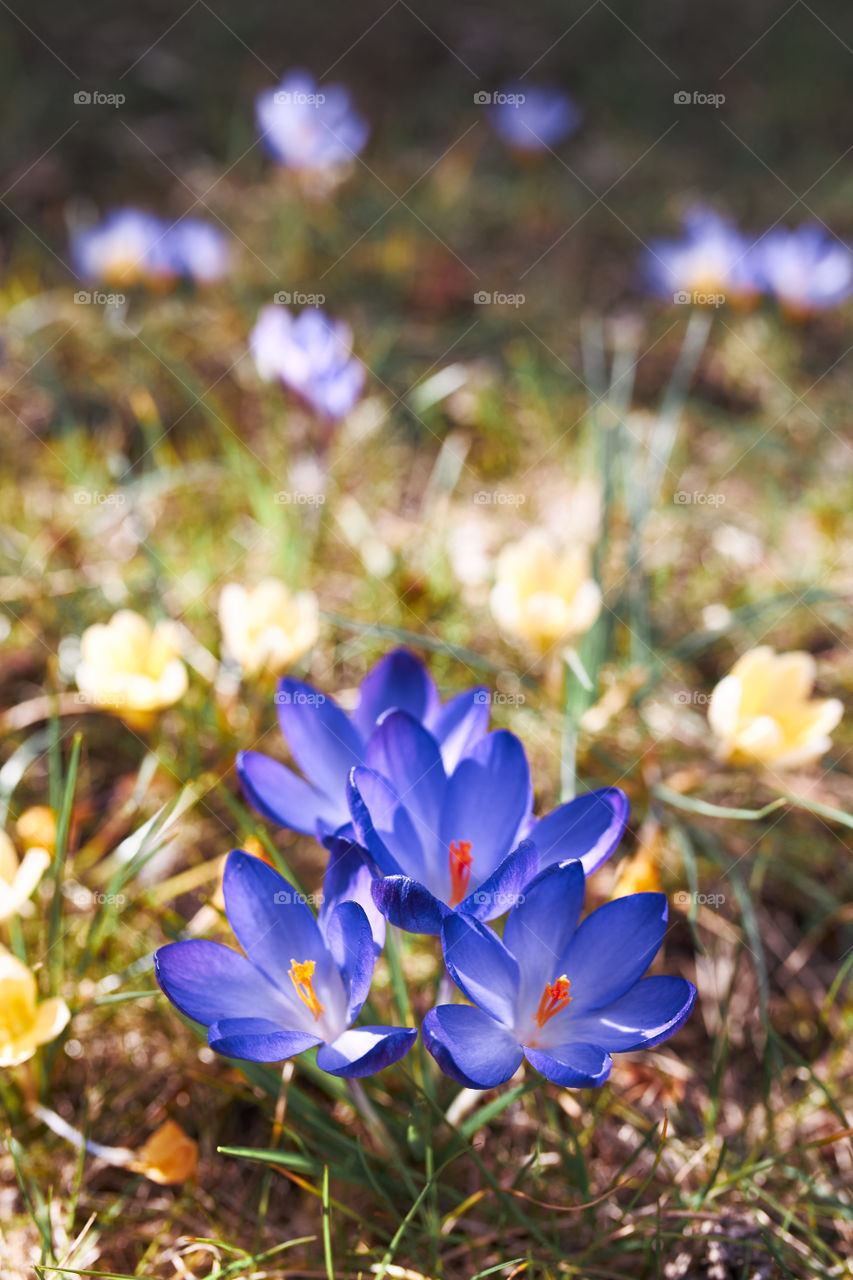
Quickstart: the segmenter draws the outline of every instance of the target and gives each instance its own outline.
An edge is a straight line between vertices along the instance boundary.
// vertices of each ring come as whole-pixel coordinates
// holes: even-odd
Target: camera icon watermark
[[[98,291],[77,290],[74,295],[74,303],[80,305],[98,305],[106,307],[122,307],[126,301],[126,295],[119,293],[106,293]]]
[[[321,307],[326,303],[326,296],[321,293],[314,293],[294,292],[281,290],[274,293],[273,300],[275,304],[284,306]]]
[[[708,906],[714,909],[718,909],[726,903],[726,895],[718,893],[714,894],[708,894],[696,892],[679,891],[673,894],[673,901],[676,906],[689,907],[694,904],[698,906]]]
[[[479,491],[472,497],[475,505],[489,505],[520,506],[526,502],[526,496],[522,493],[506,493],[495,491]]]
[[[321,106],[326,102],[326,95],[322,93],[307,93],[303,91],[277,91],[274,95],[273,99],[276,105]]]
[[[680,305],[711,306],[718,308],[725,305],[726,297],[723,293],[679,290],[673,293],[673,304]]]
[[[306,491],[292,490],[294,491],[280,491],[275,494],[274,501],[277,505],[296,505],[321,506],[326,502],[325,494]]]
[[[707,93],[700,91],[682,91],[674,92],[673,99],[674,105],[709,105],[717,109],[725,103],[726,99],[725,93]]]
[[[119,506],[125,504],[126,498],[125,494],[111,493],[106,493],[95,490],[83,489],[77,489],[74,493],[73,500],[76,505],[99,505]]]
[[[675,695],[675,701],[682,705],[690,705],[705,706],[709,704],[711,700],[711,695],[703,692],[692,690],[680,690]]]
[[[97,890],[91,890],[74,880],[69,880],[63,887],[63,895],[78,909],[85,911],[107,906],[120,910],[127,904],[128,898],[122,893],[107,893]]]
[[[322,892],[304,894],[292,889],[277,891],[273,896],[274,905],[287,905],[295,903],[299,903],[310,906],[321,907],[325,898]]]
[[[480,906],[487,905],[495,909],[497,913],[502,914],[516,906],[524,903],[526,896],[522,893],[514,894],[497,891],[493,893],[485,891],[481,889],[474,892],[470,897],[472,903]]]
[[[297,705],[322,706],[327,700],[325,695],[316,691],[302,690],[277,690],[274,702],[278,705]]]
[[[700,491],[677,491],[673,496],[673,502],[677,505],[705,505],[713,507],[722,506],[726,500],[726,494]]]
[[[479,290],[473,296],[473,302],[477,305],[490,305],[511,306],[517,308],[524,305],[527,297],[521,293],[506,293],[498,291]]]
[[[118,108],[126,102],[126,96],[121,93],[106,93],[99,90],[88,91],[84,90],[77,90],[73,96],[74,105],[104,105]]]
[[[526,96],[522,93],[496,91],[498,92],[482,91],[474,92],[473,99],[475,105],[506,105],[518,108],[526,101]]]

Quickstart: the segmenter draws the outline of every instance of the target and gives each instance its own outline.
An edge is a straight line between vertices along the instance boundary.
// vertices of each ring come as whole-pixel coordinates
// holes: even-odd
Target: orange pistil
[[[289,975],[300,998],[307,1006],[317,1021],[321,1017],[325,1010],[318,1000],[313,988],[313,975],[315,968],[315,961],[309,960],[299,963],[292,959]]]
[[[451,879],[451,893],[449,906],[457,906],[467,895],[472,861],[470,841],[456,841],[449,844],[449,863]]]
[[[569,993],[570,981],[565,974],[557,978],[553,984],[547,983],[542,994],[535,1019],[540,1028],[552,1017],[566,1006],[573,999]]]

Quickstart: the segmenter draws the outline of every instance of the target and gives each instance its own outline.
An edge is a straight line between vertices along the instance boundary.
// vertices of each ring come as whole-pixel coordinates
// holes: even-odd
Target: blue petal
[[[208,1034],[208,1043],[215,1051],[228,1057],[259,1062],[280,1062],[323,1042],[320,1037],[300,1030],[286,1030],[265,1019],[243,1016],[221,1020],[211,1025]]]
[[[562,975],[558,965],[574,934],[583,904],[585,880],[581,864],[575,861],[560,866],[548,867],[526,886],[521,902],[510,913],[503,934],[503,942],[518,961],[522,981],[519,1008],[533,1017],[546,985]]]
[[[289,1008],[278,991],[246,957],[231,949],[209,940],[194,939],[168,944],[158,949],[154,957],[155,975],[164,993],[186,1016],[206,1026],[220,1019],[242,1016],[252,1016],[279,1021],[289,1015]]]
[[[313,785],[330,796],[343,795],[349,771],[354,765],[363,763],[363,741],[349,718],[334,701],[301,681],[285,677],[279,683],[276,698],[279,722],[289,748],[301,770]]]
[[[391,1028],[380,1026],[366,1026],[347,1030],[334,1041],[322,1045],[317,1054],[317,1066],[333,1075],[353,1078],[371,1075],[396,1062],[405,1055],[412,1046],[417,1036],[417,1028]]]
[[[449,779],[440,830],[440,845],[446,850],[453,841],[471,841],[474,861],[473,873],[480,880],[487,878],[517,843],[518,833],[532,806],[532,794],[528,764],[521,741],[507,731],[499,730],[482,739],[459,764]]]
[[[357,1017],[368,994],[373,974],[376,956],[369,922],[363,909],[356,902],[348,901],[337,905],[324,921],[325,938],[331,955],[341,975],[348,1001],[346,1016],[347,1026]]]
[[[600,1087],[609,1075],[612,1064],[611,1056],[600,1046],[590,1043],[574,1042],[545,1050],[525,1048],[525,1056],[533,1067],[554,1083],[572,1088]]]
[[[328,986],[333,966],[318,925],[309,907],[284,877],[262,860],[239,850],[229,853],[223,877],[223,890],[227,917],[237,939],[253,964],[263,972],[302,1016],[311,1016],[296,994],[289,972],[292,961],[314,960],[316,966],[314,981],[321,1004],[327,1002],[320,990]],[[293,1023],[299,1026],[301,1018]]]
[[[692,1010],[696,997],[696,988],[682,977],[660,975],[643,979],[612,1003],[569,1020],[572,1036],[602,1045],[611,1053],[651,1047],[669,1038],[683,1025]]]
[[[334,828],[349,819],[343,786],[337,795],[331,797],[313,787],[282,764],[263,754],[251,751],[241,751],[236,758],[236,767],[244,793],[253,807],[267,819],[277,824],[313,836],[319,821]]]
[[[376,907],[370,890],[377,873],[375,867],[366,850],[355,842],[354,833],[350,827],[353,839],[344,834],[345,828],[323,842],[331,853],[323,880],[323,899],[318,919],[321,930],[325,920],[340,902],[353,901],[359,904],[367,916],[372,932],[375,954],[379,955],[384,947],[385,935],[385,920]]]
[[[572,983],[572,1014],[600,1008],[621,996],[642,977],[658,950],[665,934],[668,914],[665,895],[657,893],[639,893],[614,900],[592,912],[581,924],[560,960],[560,973],[565,972]]]
[[[394,709],[404,710],[422,723],[439,705],[438,695],[431,677],[422,662],[407,650],[400,648],[390,652],[375,665],[362,681],[358,706],[350,718],[366,741],[384,712]]]
[[[490,693],[484,686],[462,692],[451,699],[425,724],[439,742],[445,770],[449,775],[460,761],[487,732],[490,712]]]
[[[518,903],[526,891],[525,887],[536,873],[538,866],[538,851],[531,841],[523,841],[517,848],[502,861],[493,873],[456,907],[457,911],[482,921],[493,919],[504,914]]]
[[[520,979],[518,965],[499,937],[491,929],[475,920],[451,912],[445,918],[442,928],[442,945],[445,962],[453,980],[468,999],[508,1026],[513,1026],[515,1022]]]
[[[388,782],[377,774],[365,768],[355,768],[350,777],[347,792],[352,822],[359,841],[368,851],[381,872],[386,875],[405,873],[425,882],[428,874],[424,853],[415,823]]]
[[[431,894],[429,890],[419,882],[406,876],[396,875],[373,881],[371,888],[375,904],[388,922],[409,932],[438,936],[441,932],[442,921],[448,908]]]
[[[424,1019],[422,1029],[424,1043],[443,1071],[466,1087],[480,1089],[496,1087],[510,1079],[522,1063],[523,1053],[513,1033],[480,1009],[464,1005],[444,1005],[430,1010]]]
[[[586,876],[590,874],[606,861],[619,842],[626,826],[629,810],[627,796],[619,788],[602,788],[582,795],[560,806],[536,822],[530,833],[540,852],[540,867],[571,859],[581,859]]]
[[[417,827],[420,845],[425,848],[433,847],[438,837],[441,810],[447,784],[438,745],[435,739],[420,723],[405,712],[393,711],[388,713],[371,736],[366,753],[368,767],[386,778]]]

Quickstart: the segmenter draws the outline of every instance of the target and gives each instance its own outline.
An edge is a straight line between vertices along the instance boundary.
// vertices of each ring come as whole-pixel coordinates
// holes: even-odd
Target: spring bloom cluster
[[[730,220],[700,204],[689,209],[684,216],[684,234],[678,239],[652,241],[644,261],[646,281],[653,292],[677,302],[719,305],[723,302],[751,302],[763,294],[773,297],[783,311],[793,318],[804,318],[842,302],[853,293],[853,250],[820,224],[808,222],[793,230],[777,226],[758,238],[745,235]]]
[[[123,208],[112,212],[94,227],[79,231],[72,237],[71,252],[76,274],[86,281],[117,287],[128,287],[141,283],[152,285],[169,285],[181,276],[199,284],[212,283],[226,276],[230,263],[230,249],[225,235],[210,223],[195,218],[184,218],[172,223],[135,208]]]
[[[330,421],[342,419],[350,412],[362,395],[366,378],[365,366],[352,352],[352,331],[344,322],[332,320],[320,308],[307,308],[295,317],[286,307],[272,304],[262,309],[250,334],[249,345],[259,375],[265,382],[278,381],[298,396],[313,412]]]
[[[313,592],[305,591],[293,594],[283,582],[275,579],[265,579],[252,589],[233,583],[226,586],[220,595],[219,615],[222,632],[224,656],[235,662],[246,676],[255,676],[262,672],[279,675],[312,648],[317,638],[319,625],[318,602]]]
[[[511,639],[524,645],[538,655],[544,655],[558,646],[569,644],[588,631],[598,617],[601,605],[601,592],[596,582],[591,578],[588,553],[584,547],[560,548],[543,530],[532,530],[520,540],[505,547],[496,561],[496,579],[490,600],[492,614],[500,629]]]
[[[76,671],[77,686],[94,704],[116,712],[133,728],[146,729],[153,723],[157,712],[177,702],[186,692],[188,681],[186,668],[180,657],[179,638],[174,624],[166,620],[158,622],[153,628],[142,616],[130,610],[120,610],[105,624],[96,624],[86,630],[81,638],[81,661]]]
[[[838,699],[816,699],[811,696],[815,679],[815,662],[809,653],[797,651],[777,655],[770,646],[762,646],[745,653],[713,691],[708,714],[710,724],[717,738],[719,758],[740,764],[758,764],[783,769],[804,765],[820,758],[831,745],[830,735],[841,719],[843,707]]]
[[[276,700],[282,731],[299,772],[257,752],[240,753],[237,767],[247,798],[262,815],[288,828],[314,835],[330,854],[318,914],[271,865],[238,849],[228,856],[223,883],[226,915],[243,953],[202,938],[170,943],[155,954],[155,970],[164,993],[185,1015],[206,1027],[210,1047],[226,1056],[273,1063],[314,1048],[318,1067],[335,1075],[357,1077],[383,1069],[409,1052],[419,1029],[388,1026],[363,1017],[386,920],[410,932],[439,936],[448,973],[469,1004],[443,1004],[428,1012],[422,1027],[425,1045],[445,1072],[472,1088],[489,1088],[510,1078],[524,1058],[550,1079],[571,1087],[599,1086],[609,1073],[612,1053],[652,1045],[672,1035],[690,1014],[696,991],[683,977],[643,977],[665,935],[667,902],[660,893],[628,894],[580,920],[586,878],[613,853],[627,821],[627,799],[616,787],[591,791],[537,818],[528,762],[520,740],[504,730],[489,731],[489,691],[471,688],[444,703],[423,663],[403,649],[384,657],[364,678],[352,712],[310,685],[286,677],[279,683]],[[486,922],[505,916],[503,941]]]

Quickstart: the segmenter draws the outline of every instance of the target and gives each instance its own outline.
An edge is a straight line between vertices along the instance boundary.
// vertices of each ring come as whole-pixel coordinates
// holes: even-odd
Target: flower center
[[[547,1021],[566,1006],[573,998],[569,993],[570,981],[565,974],[557,978],[553,984],[547,983],[543,991],[535,1017],[536,1021],[540,1028],[544,1026]]]
[[[449,903],[451,907],[458,905],[467,895],[472,866],[471,841],[454,841],[449,844],[449,865],[451,880],[451,891]]]
[[[316,966],[313,960],[298,962],[292,959],[289,974],[298,995],[308,1008],[317,1021],[325,1012],[325,1008],[320,1004],[313,987],[313,976]]]

